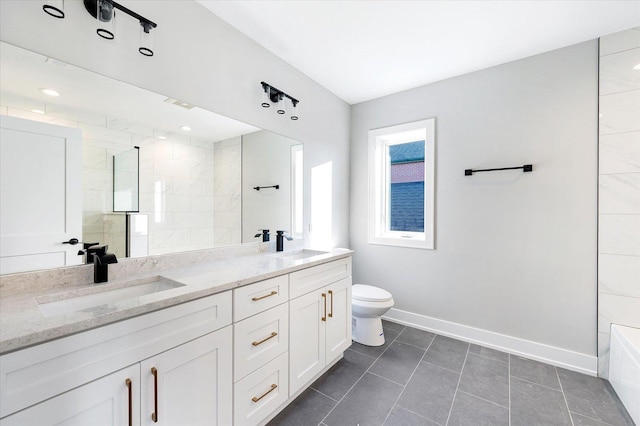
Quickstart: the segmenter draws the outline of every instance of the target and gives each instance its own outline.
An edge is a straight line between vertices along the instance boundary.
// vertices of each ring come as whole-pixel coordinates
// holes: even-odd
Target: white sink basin
[[[304,259],[315,256],[327,254],[329,252],[304,249],[300,250],[289,252],[284,252],[276,253],[271,256],[289,260],[299,260]]]
[[[100,307],[121,301],[142,296],[160,292],[184,286],[184,284],[159,276],[152,276],[152,277],[125,282],[116,284],[117,287],[110,286],[107,288],[102,288],[98,285],[84,290],[82,295],[75,291],[47,296],[37,299],[40,310],[45,317],[51,317]]]

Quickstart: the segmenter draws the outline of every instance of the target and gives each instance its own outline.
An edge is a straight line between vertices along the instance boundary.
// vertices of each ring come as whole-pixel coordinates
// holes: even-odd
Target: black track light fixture
[[[286,104],[288,98],[291,103],[291,114],[290,118],[293,120],[298,120],[299,118],[298,108],[299,100],[294,98],[286,93],[265,82],[261,82],[262,92],[262,97],[261,106],[264,108],[269,108],[273,102],[277,105],[276,112],[281,115],[285,115],[287,111]]]
[[[140,27],[140,39],[139,52],[145,56],[154,56],[151,30],[157,27],[157,24],[120,4],[112,0],[83,0],[85,8],[90,15],[96,18],[97,26],[96,32],[101,37],[108,40],[113,40],[115,37],[115,25],[116,9],[139,21]],[[64,10],[64,0],[46,0],[42,7],[44,11],[51,16],[61,19],[65,17]]]

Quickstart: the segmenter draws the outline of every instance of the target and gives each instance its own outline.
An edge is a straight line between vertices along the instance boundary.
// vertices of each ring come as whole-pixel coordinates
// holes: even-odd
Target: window
[[[430,249],[434,249],[434,170],[435,118],[369,131],[369,243]]]

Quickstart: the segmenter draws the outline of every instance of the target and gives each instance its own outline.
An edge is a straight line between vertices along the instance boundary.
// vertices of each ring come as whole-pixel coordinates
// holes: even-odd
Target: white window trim
[[[369,131],[368,157],[369,163],[369,228],[368,243],[373,244],[397,246],[426,249],[434,249],[435,187],[435,117],[419,121],[377,129]],[[424,232],[411,232],[387,231],[388,205],[385,198],[389,192],[387,185],[389,173],[386,156],[386,146],[402,143],[411,142],[424,139],[425,143]]]

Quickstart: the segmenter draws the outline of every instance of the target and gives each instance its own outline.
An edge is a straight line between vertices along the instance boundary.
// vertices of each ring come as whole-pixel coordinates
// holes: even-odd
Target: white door
[[[141,425],[166,425],[198,426],[205,425],[231,425],[232,418],[232,325],[204,336],[143,361],[141,365],[142,394],[141,407]]]
[[[320,289],[299,297],[290,301],[290,350],[290,382],[289,387],[291,396],[325,367],[325,346],[326,302],[327,302],[325,289]]]
[[[82,263],[82,257],[77,255],[79,247],[61,243],[72,238],[82,239],[82,143],[80,130],[5,116],[0,116],[0,270],[2,274],[74,265]]]
[[[352,317],[351,276],[332,284],[327,287],[327,296],[329,300],[328,316],[326,326],[326,360],[327,364],[334,360],[344,352],[352,343]]]
[[[4,418],[0,422],[0,426],[48,425],[67,426],[135,426],[140,424],[139,402],[140,398],[139,373],[139,363],[99,379]]]

